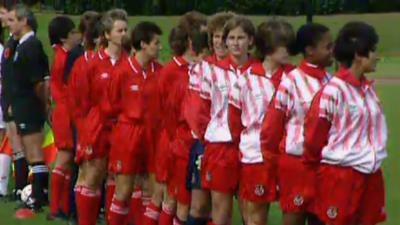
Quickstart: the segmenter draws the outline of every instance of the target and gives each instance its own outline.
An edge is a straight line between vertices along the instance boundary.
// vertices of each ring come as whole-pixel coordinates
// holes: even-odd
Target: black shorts
[[[8,109],[10,106],[10,104],[3,99],[5,98],[2,98],[1,101],[1,108],[3,117],[3,121],[6,123],[10,122],[14,120],[12,115],[10,115]]]
[[[203,157],[204,153],[204,145],[198,140],[197,140],[190,150],[189,169],[187,177],[187,183],[186,181],[187,188],[188,190],[197,189],[202,189],[201,180],[201,170],[200,172],[201,166],[201,161]]]
[[[18,133],[21,135],[26,135],[34,133],[41,132],[43,129],[46,118],[44,108],[41,102],[34,98],[24,98],[17,101],[13,101],[12,106],[12,115],[16,124]]]

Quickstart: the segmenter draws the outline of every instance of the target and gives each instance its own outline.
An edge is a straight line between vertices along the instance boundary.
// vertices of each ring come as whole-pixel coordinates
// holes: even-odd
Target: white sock
[[[10,173],[11,164],[12,160],[10,156],[6,154],[0,153],[0,194],[5,195],[8,193],[8,184]]]

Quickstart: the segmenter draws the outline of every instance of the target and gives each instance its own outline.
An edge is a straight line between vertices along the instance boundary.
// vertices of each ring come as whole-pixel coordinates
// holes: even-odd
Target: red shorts
[[[168,189],[169,195],[170,195],[175,198],[180,204],[189,205],[190,205],[191,197],[191,192],[187,189],[186,182],[187,177],[188,165],[189,164],[188,159],[177,158],[175,157],[174,163],[172,167],[173,171],[168,182]]]
[[[201,177],[202,187],[215,191],[229,194],[233,195],[236,191],[238,187],[239,178],[240,174],[240,170],[239,151],[238,144],[230,143],[207,143],[205,149],[204,157],[203,158],[201,168]]]
[[[72,122],[69,111],[68,112],[68,107],[66,103],[61,101],[62,102],[57,103],[52,114],[52,129],[54,134],[55,144],[57,148],[67,150],[73,151],[73,145],[74,147],[73,139],[73,135]]]
[[[141,174],[146,172],[146,167],[148,156],[148,148],[151,144],[149,139],[146,133],[146,130],[142,124],[126,123],[118,122],[114,128],[112,133],[111,148],[109,162],[109,171],[119,174]]]
[[[241,199],[251,202],[258,203],[263,203],[272,202],[277,200],[277,184],[276,179],[271,179],[268,176],[267,170],[264,163],[250,164],[246,164],[242,163],[241,168],[239,186],[239,195]]]
[[[83,122],[83,132],[81,137],[83,149],[84,153],[83,154],[84,159],[89,160],[97,158],[108,158],[110,150],[111,131],[114,124],[112,120],[103,118],[101,113],[98,107],[93,107],[89,112]]]
[[[303,162],[301,157],[294,156],[286,154],[281,154],[279,158],[278,173],[278,182],[280,198],[280,205],[283,212],[289,212],[293,213],[298,212],[306,212],[304,211],[312,212],[313,207],[312,203],[313,203],[314,194],[311,195],[305,192],[309,189],[309,183],[304,181],[310,180],[310,175],[307,170]]]
[[[157,163],[155,166],[155,174],[157,182],[162,183],[166,183],[167,181],[171,165],[172,151],[170,147],[170,143],[168,135],[166,131],[162,131],[159,136],[155,153],[155,162]]]
[[[87,160],[90,160],[98,158],[108,158],[110,150],[111,144],[110,146],[111,128],[104,128],[99,134],[96,140],[91,146],[91,147],[87,146],[83,148],[82,147],[83,154],[83,158]]]
[[[374,225],[379,223],[385,221],[386,217],[385,208],[385,195],[382,171],[380,170],[372,174],[363,174],[349,167],[341,167],[323,164],[319,169],[318,184],[316,211],[320,219],[328,224],[337,225],[359,224],[368,225]]]

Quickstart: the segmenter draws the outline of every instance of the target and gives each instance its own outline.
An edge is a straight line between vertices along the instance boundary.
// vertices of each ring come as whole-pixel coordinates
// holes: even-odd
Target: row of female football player
[[[107,222],[112,225],[132,224],[139,225],[206,224],[215,225],[238,224],[230,219],[236,194],[244,225],[267,224],[269,205],[279,200],[285,225],[323,224],[343,225],[376,224],[385,220],[383,179],[380,166],[386,155],[387,128],[381,106],[372,83],[365,76],[376,69],[378,36],[373,27],[363,22],[350,22],[344,25],[334,40],[328,27],[314,23],[303,25],[295,32],[290,24],[283,19],[273,18],[261,23],[256,29],[248,17],[228,12],[217,13],[209,18],[197,12],[189,12],[180,17],[168,37],[172,59],[163,66],[157,61],[162,50],[161,38],[164,34],[156,23],[145,21],[135,24],[129,33],[127,14],[123,9],[113,9],[101,16],[95,12],[84,12],[77,32],[70,18],[62,16],[54,18],[49,26],[49,34],[55,53],[50,82],[51,92],[55,107],[52,114],[52,124],[56,144],[59,149],[55,167],[51,176],[51,217],[58,217],[60,211],[66,213],[62,193],[69,180],[70,166],[74,158],[80,169],[75,191],[79,225],[96,225],[100,205],[103,180],[106,179],[105,204]],[[334,57],[339,66],[335,76],[331,76],[327,71],[334,61]],[[290,56],[298,53],[303,56],[297,66],[292,65]],[[71,123],[78,133],[76,154],[72,150],[74,145]]]

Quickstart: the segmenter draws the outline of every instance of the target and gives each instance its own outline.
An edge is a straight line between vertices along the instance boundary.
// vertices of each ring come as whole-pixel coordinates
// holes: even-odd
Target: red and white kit
[[[169,150],[169,152],[161,152],[169,162],[164,162],[161,164],[168,168],[169,172],[168,177],[168,190],[170,195],[175,197],[181,204],[190,204],[190,193],[186,187],[186,183],[187,169],[189,161],[189,153],[192,146],[195,142],[195,136],[189,126],[184,117],[185,99],[189,83],[189,72],[193,66],[182,57],[178,56],[174,56],[170,62],[163,67],[160,78],[160,92],[162,109],[163,109],[166,116],[163,119],[163,124],[169,137],[170,143],[170,149],[163,149],[165,150]]]
[[[318,171],[319,175],[314,172],[314,183],[318,181],[317,190],[317,203],[316,212],[324,222],[335,225],[354,224],[376,224],[385,220],[385,194],[382,173],[380,168],[383,160],[387,156],[386,145],[388,132],[384,114],[378,97],[371,82],[364,77],[360,80],[348,69],[341,67],[336,75],[322,90],[317,96],[307,117],[305,132],[306,137],[304,158],[309,167],[310,171]]]
[[[67,82],[64,78],[64,72],[69,51],[64,48],[60,45],[53,45],[54,53],[54,59],[51,71],[50,82],[50,86],[51,94],[52,98],[55,103],[55,107],[52,116],[52,127],[54,134],[56,147],[60,149],[64,149],[73,150],[73,139],[72,120],[70,112],[68,106],[68,95]]]
[[[153,142],[154,138],[150,129],[145,120],[145,114],[151,115],[152,113],[147,110],[146,103],[147,105],[146,93],[148,85],[158,74],[161,68],[161,65],[153,61],[148,64],[146,68],[142,68],[134,55],[120,64],[113,73],[110,86],[107,93],[112,116],[117,118],[117,122],[112,132],[111,139],[111,148],[109,162],[109,168],[112,172],[126,174],[138,174],[147,172],[146,165],[153,163],[148,160],[153,154],[154,145]]]
[[[82,143],[83,133],[85,132],[85,128],[84,120],[90,108],[88,82],[89,84],[89,80],[87,74],[88,65],[95,55],[94,51],[87,51],[75,61],[69,76],[67,88],[68,88],[68,104],[71,117],[76,128],[78,137],[77,142],[77,147],[75,157],[75,161],[79,164],[84,157],[85,153],[85,148],[83,148]]]
[[[204,143],[204,137],[208,124],[210,121],[211,95],[211,91],[210,89],[211,85],[210,80],[206,77],[210,77],[211,67],[215,66],[218,62],[216,56],[212,55],[203,60],[199,63],[196,64],[190,72],[189,77],[189,90],[185,97],[185,108],[184,110],[185,118],[188,123],[190,127],[198,138]]]
[[[287,74],[293,67],[289,65],[282,66],[273,74],[266,72],[261,61],[253,65],[251,70],[244,76],[240,76],[238,83],[240,91],[242,113],[241,118],[244,128],[241,134],[239,147],[240,151],[241,169],[239,185],[240,187],[240,198],[252,202],[271,202],[277,199],[276,178],[268,174],[267,164],[264,161],[262,156],[260,139],[262,122],[267,111],[269,104],[275,93],[275,85],[279,84],[280,79],[286,77]]]
[[[263,124],[261,139],[263,154],[266,163],[271,164],[270,170],[270,174],[279,174],[278,181],[281,207],[284,212],[300,212],[306,210],[310,210],[311,204],[311,197],[304,193],[305,184],[304,180],[307,175],[306,170],[301,158],[303,152],[304,134],[304,119],[307,112],[316,93],[320,90],[322,86],[328,82],[331,77],[324,69],[304,61],[302,61],[299,67],[290,72],[282,81],[271,104]]]
[[[238,66],[232,60],[230,55],[225,59],[209,67],[210,71],[204,74],[203,89],[205,93],[210,93],[211,105],[210,110],[211,116],[204,135],[206,145],[204,157],[202,161],[202,185],[206,188],[216,191],[230,194],[234,194],[238,185],[240,170],[239,151],[238,147],[241,133],[243,127],[241,124],[241,106],[240,89],[238,83],[239,78],[247,73],[251,68],[255,61],[250,58],[244,66]]]
[[[84,158],[88,160],[95,158],[107,158],[109,153],[111,129],[116,119],[112,117],[110,105],[106,94],[111,82],[111,77],[116,68],[128,58],[126,52],[122,51],[117,59],[112,58],[103,50],[99,51],[90,63],[87,72],[88,83],[89,97],[89,112],[85,119],[85,130],[83,140],[83,144],[89,146],[85,151]]]

